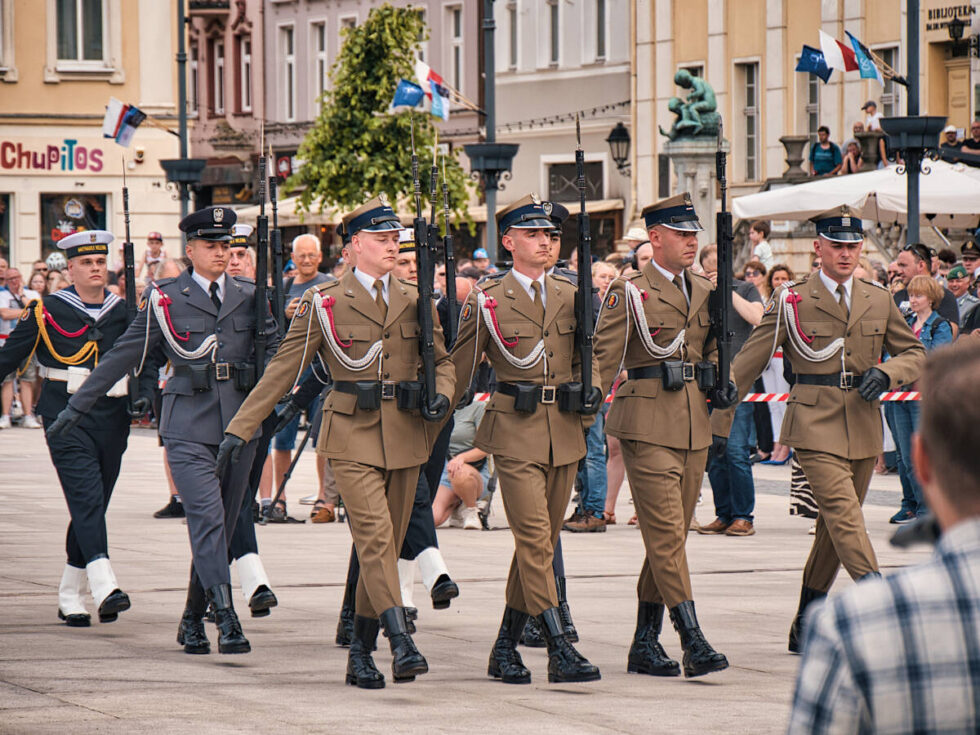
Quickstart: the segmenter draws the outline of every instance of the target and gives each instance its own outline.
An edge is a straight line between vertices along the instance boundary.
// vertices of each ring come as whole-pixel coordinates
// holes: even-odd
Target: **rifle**
[[[266,291],[267,287],[269,242],[268,218],[265,212],[266,190],[265,192],[266,158],[261,154],[258,162],[259,170],[259,196],[260,212],[256,219],[257,241],[257,249],[254,304],[255,312],[255,336],[254,340],[255,362],[255,381],[257,384],[264,371],[267,339],[266,330],[266,320],[268,307]]]
[[[132,324],[137,314],[135,261],[134,256],[134,247],[131,241],[130,228],[129,194],[126,179],[126,170],[125,159],[123,159],[123,185],[122,189],[125,232],[125,240],[123,244],[123,252],[125,283],[125,297],[127,316],[127,324]],[[143,414],[135,409],[135,404],[139,396],[137,376],[134,370],[129,373],[128,391],[129,411],[131,418],[141,418]]]
[[[273,289],[272,308],[280,338],[284,335],[286,330],[284,294],[283,289],[283,253],[281,235],[278,223],[278,209],[277,172],[275,168],[275,160],[272,154],[270,144],[270,158],[273,164],[271,174],[268,178],[269,192],[269,197],[272,209],[272,228],[269,234],[270,243],[272,250],[272,267]]]
[[[419,175],[419,161],[415,146],[414,131],[414,114],[410,112],[411,120],[412,170],[416,215],[413,222],[415,238],[418,275],[418,319],[420,330],[419,343],[423,369],[423,400],[420,409],[424,417],[438,415],[432,408],[432,402],[436,395],[436,379],[433,318],[432,313],[433,281],[432,252],[429,245],[429,230],[423,215],[421,199],[421,185]],[[434,189],[437,175],[437,169],[432,175],[432,185]],[[436,209],[433,202],[433,214]]]
[[[448,185],[446,171],[445,154],[442,159],[443,167],[443,181],[442,185],[445,231],[443,239],[443,246],[446,274],[446,296],[448,308],[448,325],[447,343],[450,348],[455,342],[458,330],[458,314],[456,310],[456,268],[453,241],[450,226],[450,215]]]
[[[718,370],[716,386],[723,387],[729,384],[733,344],[733,333],[731,327],[731,321],[733,309],[732,295],[733,291],[733,250],[732,217],[727,210],[727,186],[726,169],[727,157],[723,147],[722,125],[719,123],[718,144],[716,154],[716,173],[720,188],[721,209],[716,216],[716,225],[718,246],[717,259],[717,281],[709,305],[711,320],[716,339],[718,354]]]
[[[586,210],[586,192],[584,152],[581,141],[580,119],[576,112],[576,148],[575,153],[576,175],[576,183],[579,193],[580,210],[577,216],[578,232],[578,258],[577,289],[575,299],[576,328],[575,335],[575,347],[579,353],[581,365],[581,390],[580,412],[595,413],[591,409],[596,408],[590,400],[592,391],[592,369],[594,318],[593,290],[591,272],[591,235],[589,215]]]

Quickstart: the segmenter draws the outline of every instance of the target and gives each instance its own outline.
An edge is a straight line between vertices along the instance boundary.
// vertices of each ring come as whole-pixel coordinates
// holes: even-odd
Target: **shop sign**
[[[925,40],[934,43],[949,42],[948,26],[950,21],[957,17],[966,22],[968,34],[977,21],[977,7],[971,2],[955,2],[951,0],[927,0],[922,11],[925,34]]]
[[[75,138],[66,138],[59,141],[29,143],[0,138],[0,170],[28,173],[74,173],[98,173],[102,171],[104,150],[100,147],[82,145]]]

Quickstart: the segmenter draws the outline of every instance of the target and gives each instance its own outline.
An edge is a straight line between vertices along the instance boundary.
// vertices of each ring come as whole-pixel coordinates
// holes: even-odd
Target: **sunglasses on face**
[[[752,277],[761,275],[762,274],[758,271],[750,269],[749,269],[745,271],[745,276],[748,277]]]
[[[925,262],[930,262],[936,251],[921,244],[907,244],[901,250],[905,252],[910,252],[919,259]]]

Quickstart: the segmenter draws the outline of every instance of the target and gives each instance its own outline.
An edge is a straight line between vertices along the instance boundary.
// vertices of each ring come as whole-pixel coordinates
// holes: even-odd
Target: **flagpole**
[[[920,5],[918,0],[907,0],[907,89],[907,117],[915,117],[919,116],[919,43]],[[919,223],[920,201],[919,172],[922,154],[921,149],[910,149],[905,151],[905,162],[907,177],[907,219],[906,244],[918,243],[920,235]]]

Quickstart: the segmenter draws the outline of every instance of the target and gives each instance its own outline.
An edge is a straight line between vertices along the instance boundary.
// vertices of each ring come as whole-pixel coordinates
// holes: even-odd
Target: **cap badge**
[[[97,234],[93,231],[89,236],[90,243],[96,243],[97,241]]]
[[[553,206],[552,202],[548,201],[549,202],[543,202],[542,207],[546,215],[550,217],[553,210]]]
[[[534,205],[541,205],[541,200],[539,197],[536,193],[531,193],[530,197]]]
[[[841,219],[841,225],[844,227],[850,227],[851,225],[851,218],[848,216],[843,216]]]
[[[381,193],[377,196],[382,205],[386,207],[389,206],[389,202],[388,197],[386,193]]]
[[[223,221],[224,214],[224,210],[221,208],[215,208],[213,211],[213,219],[215,224],[219,223]]]

